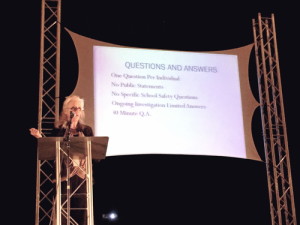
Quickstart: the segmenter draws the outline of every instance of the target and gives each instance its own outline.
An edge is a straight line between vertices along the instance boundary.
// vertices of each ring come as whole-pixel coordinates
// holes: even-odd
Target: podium
[[[37,152],[37,175],[36,190],[37,194],[36,201],[36,224],[69,225],[81,224],[72,213],[80,214],[81,211],[87,225],[94,225],[93,202],[93,179],[92,162],[101,160],[105,158],[109,137],[70,137],[67,141],[62,137],[45,137],[38,139]],[[77,173],[80,174],[81,179],[75,188],[70,185],[71,176],[75,177]],[[85,202],[78,208],[73,208],[72,203],[79,197]],[[77,190],[84,190],[84,192],[80,192]]]

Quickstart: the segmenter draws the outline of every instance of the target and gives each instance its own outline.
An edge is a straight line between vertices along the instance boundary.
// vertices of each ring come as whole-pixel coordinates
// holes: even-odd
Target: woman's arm
[[[40,133],[38,129],[34,128],[30,128],[29,130],[31,135],[37,138],[42,138],[42,134]]]

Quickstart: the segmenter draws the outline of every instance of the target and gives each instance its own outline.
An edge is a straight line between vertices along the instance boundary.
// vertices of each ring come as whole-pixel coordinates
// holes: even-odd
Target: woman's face
[[[66,112],[68,119],[70,119],[71,113],[72,111],[74,116],[73,118],[76,120],[79,120],[80,117],[83,109],[83,104],[82,106],[81,101],[77,100],[72,100],[67,104],[67,108]]]

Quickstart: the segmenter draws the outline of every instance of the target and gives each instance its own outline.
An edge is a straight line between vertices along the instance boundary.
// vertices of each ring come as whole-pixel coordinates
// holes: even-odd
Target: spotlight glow
[[[105,219],[112,222],[117,220],[118,218],[118,213],[117,215],[116,211],[112,211],[108,213],[102,215],[103,219]]]

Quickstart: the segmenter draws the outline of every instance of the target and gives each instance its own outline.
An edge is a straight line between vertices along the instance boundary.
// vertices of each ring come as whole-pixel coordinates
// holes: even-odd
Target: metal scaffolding
[[[58,120],[59,114],[59,94],[60,72],[60,46],[61,28],[60,24],[61,16],[61,0],[42,0],[41,11],[41,31],[40,54],[39,91],[38,129],[44,136],[48,135],[53,126],[54,122]],[[52,209],[54,204],[53,197],[55,194],[51,178],[53,176],[54,168],[54,164],[53,160],[41,160],[37,159],[37,166],[36,191],[36,207],[35,224],[52,224],[50,223],[53,211]]]
[[[40,55],[40,76],[39,99],[38,129],[45,135],[47,136],[51,130],[55,121],[57,121],[59,116],[59,99],[60,77],[60,54],[61,32],[61,27],[60,23],[61,19],[61,0],[42,0],[41,19],[41,32]]]
[[[274,13],[270,18],[263,17],[258,13],[258,20],[253,19],[253,30],[255,45],[255,51],[257,71],[257,75],[259,92],[264,145],[268,184],[271,217],[272,221],[272,225],[297,225],[296,218],[290,161],[286,124],[285,119],[280,70],[277,44]]]

